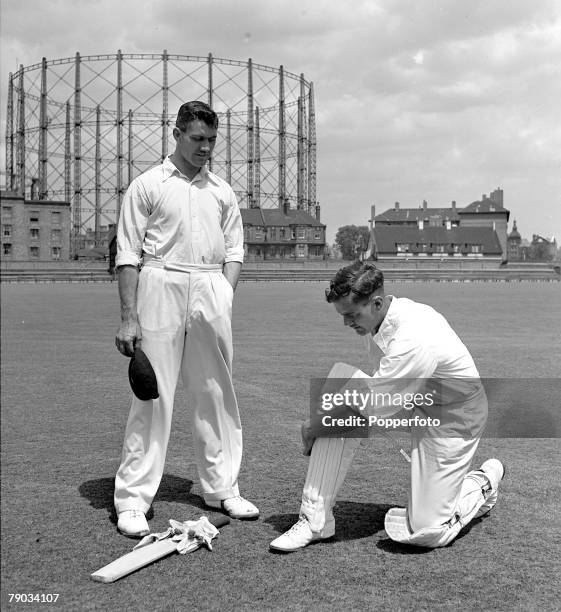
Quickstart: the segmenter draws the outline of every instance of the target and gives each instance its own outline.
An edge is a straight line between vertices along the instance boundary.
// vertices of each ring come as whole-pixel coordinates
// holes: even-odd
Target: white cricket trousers
[[[423,529],[446,525],[448,542],[453,540],[464,525],[477,516],[480,508],[484,505],[489,487],[487,478],[479,471],[468,471],[481,436],[460,438],[456,437],[428,436],[418,428],[411,431],[411,477],[407,513],[407,518],[412,532]],[[343,483],[361,439],[348,437],[325,437],[316,439],[313,445],[303,492],[300,514],[307,518],[313,531],[321,532],[325,525],[334,521],[332,510],[339,490]],[[328,374],[330,378],[349,379],[358,373],[366,376],[354,367],[343,363],[336,363]],[[483,410],[486,416],[486,403]]]
[[[158,383],[159,399],[143,401],[133,396],[123,444],[121,464],[116,475],[114,501],[117,512],[134,509],[147,512],[161,482],[172,421],[174,397],[180,374],[187,393],[187,403],[190,410],[195,458],[205,502],[239,495],[238,478],[242,454],[242,430],[232,379],[232,343],[231,320],[233,289],[222,272],[222,265],[190,266],[184,271],[166,269],[159,262],[149,261],[140,272],[137,294],[138,317],[142,335],[141,346],[153,366]]]

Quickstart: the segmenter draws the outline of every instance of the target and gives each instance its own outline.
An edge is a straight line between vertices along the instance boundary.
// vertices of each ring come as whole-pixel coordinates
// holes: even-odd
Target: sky
[[[426,199],[430,207],[445,207],[454,199],[462,207],[499,187],[504,190],[504,205],[511,212],[509,231],[515,218],[523,238],[531,239],[533,233],[561,239],[561,7],[559,0],[261,0],[118,0],[1,0],[1,151],[5,148],[6,94],[9,72],[48,59],[66,58],[75,54],[136,53],[178,53],[253,61],[303,75],[314,83],[317,135],[317,194],[330,243],[339,227],[346,224],[367,225],[372,204],[379,215],[399,201],[402,208],[416,208]]]

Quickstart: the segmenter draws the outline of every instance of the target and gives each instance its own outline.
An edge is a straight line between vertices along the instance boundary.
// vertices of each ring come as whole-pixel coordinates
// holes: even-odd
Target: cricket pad
[[[134,354],[129,363],[128,375],[131,388],[136,397],[141,400],[145,401],[153,399],[157,399],[159,395],[156,376],[151,364],[145,353],[139,348],[135,348]]]

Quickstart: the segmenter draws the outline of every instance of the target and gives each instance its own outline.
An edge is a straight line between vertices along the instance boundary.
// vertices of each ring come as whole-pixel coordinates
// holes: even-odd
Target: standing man
[[[257,519],[259,509],[239,495],[238,478],[242,453],[242,433],[237,403],[232,381],[232,340],[231,323],[232,301],[243,261],[243,228],[238,204],[232,187],[205,168],[217,140],[218,116],[207,104],[193,100],[180,106],[173,134],[176,144],[175,151],[160,164],[133,180],[124,197],[118,226],[116,263],[121,307],[121,323],[116,336],[116,346],[123,355],[132,356],[135,346],[141,346],[156,374],[159,399],[144,401],[133,397],[125,434],[121,464],[116,475],[114,501],[118,517],[118,529],[127,536],[136,537],[149,533],[146,515],[162,479],[171,424],[175,391],[180,375],[185,386],[192,417],[192,428],[196,463],[205,501],[208,506],[221,509],[235,519]]]
[[[384,294],[383,273],[372,264],[357,262],[338,271],[326,293],[327,300],[343,318],[344,324],[377,345],[384,355],[372,377],[346,364],[335,364],[328,377],[343,380],[338,389],[350,399],[354,390],[368,398],[370,392],[381,391],[366,414],[344,406],[329,410],[328,424],[339,418],[348,419],[338,422],[357,428],[357,418],[385,418],[400,411],[400,417],[408,413],[411,436],[411,466],[408,508],[393,508],[386,514],[385,529],[391,539],[402,543],[433,548],[448,545],[472,519],[487,513],[496,504],[498,485],[504,474],[504,466],[496,459],[489,459],[477,470],[468,471],[487,420],[487,399],[471,355],[444,318],[429,306]],[[309,421],[301,427],[305,453],[311,456],[303,492],[299,522],[269,545],[273,550],[290,552],[335,535],[335,523],[332,508],[360,441],[357,437],[329,437]],[[420,405],[396,402],[397,390],[409,390],[409,399],[422,388],[436,388],[435,393],[416,395]],[[340,381],[331,381],[332,386],[338,386]],[[402,406],[411,410],[401,413]]]

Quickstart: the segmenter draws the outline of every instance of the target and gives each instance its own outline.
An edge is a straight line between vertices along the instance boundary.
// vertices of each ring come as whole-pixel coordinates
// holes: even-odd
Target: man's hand
[[[301,430],[302,443],[303,447],[303,451],[302,451],[305,456],[310,456],[315,439],[315,437],[312,432],[311,424],[310,420],[307,420],[302,423]]]
[[[121,323],[117,332],[115,343],[119,351],[124,355],[128,357],[132,357],[135,347],[140,345],[142,337],[140,327],[137,320],[128,320]]]

